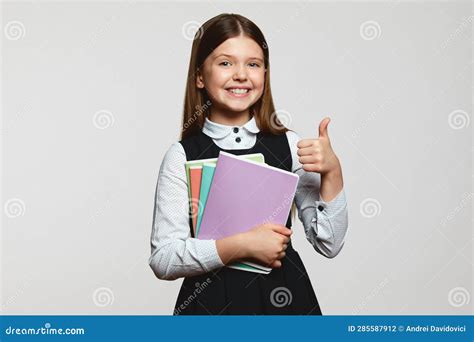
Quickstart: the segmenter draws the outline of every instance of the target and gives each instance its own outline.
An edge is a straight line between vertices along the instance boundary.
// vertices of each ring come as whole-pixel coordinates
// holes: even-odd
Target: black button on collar
[[[241,142],[241,138],[240,137],[236,137],[235,141],[238,143],[240,143]]]
[[[239,128],[238,127],[234,127],[233,130],[234,133],[238,133],[239,132]]]
[[[319,211],[323,211],[324,209],[325,208],[321,205],[319,205],[318,208]]]

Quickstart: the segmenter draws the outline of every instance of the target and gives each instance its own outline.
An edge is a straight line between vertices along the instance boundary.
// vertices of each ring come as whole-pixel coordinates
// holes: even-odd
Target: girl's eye
[[[253,62],[248,64],[252,67],[259,67],[261,66],[257,63]]]
[[[222,61],[224,62],[219,63],[219,65],[228,66],[230,65],[230,62],[226,61]]]

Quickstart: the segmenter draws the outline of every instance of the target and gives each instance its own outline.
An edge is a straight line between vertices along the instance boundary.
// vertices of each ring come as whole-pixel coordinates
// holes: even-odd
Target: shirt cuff
[[[344,209],[347,205],[345,193],[344,188],[343,188],[336,197],[332,200],[328,202],[325,202],[320,195],[320,201],[315,201],[316,205],[317,208],[319,212],[324,212],[327,217],[331,217],[335,216],[338,212]]]
[[[202,240],[196,239],[200,245],[199,248],[201,252],[202,250],[203,256],[203,265],[206,269],[206,271],[211,271],[218,268],[225,266],[220,257],[217,250],[216,240]]]

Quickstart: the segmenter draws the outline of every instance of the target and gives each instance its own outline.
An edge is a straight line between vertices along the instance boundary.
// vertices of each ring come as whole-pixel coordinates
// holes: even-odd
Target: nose
[[[246,70],[244,66],[240,66],[235,72],[233,78],[234,81],[240,80],[238,81],[243,81],[247,80],[247,75]]]

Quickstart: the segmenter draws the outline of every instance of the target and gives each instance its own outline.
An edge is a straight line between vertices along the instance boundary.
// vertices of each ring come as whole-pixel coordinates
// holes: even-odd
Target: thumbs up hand
[[[326,117],[320,122],[319,129],[319,137],[316,139],[304,139],[299,141],[297,145],[298,148],[297,153],[299,157],[299,160],[304,170],[319,173],[323,175],[340,169],[340,163],[331,146],[328,131],[328,125],[330,121],[330,117]]]

